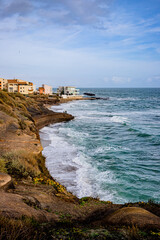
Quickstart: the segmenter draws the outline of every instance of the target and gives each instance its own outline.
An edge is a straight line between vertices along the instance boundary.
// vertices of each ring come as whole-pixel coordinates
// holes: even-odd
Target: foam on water
[[[105,191],[105,193],[99,188],[99,184],[103,182],[104,176],[109,182],[114,182],[112,174],[110,171],[100,172],[94,167],[89,163],[93,160],[82,152],[82,147],[79,147],[79,149],[73,145],[68,143],[65,138],[59,136],[58,134],[61,132],[61,134],[66,134],[66,136],[71,136],[75,132],[71,131],[70,134],[68,129],[67,132],[63,126],[63,122],[62,124],[50,125],[50,127],[43,128],[40,132],[41,141],[45,140],[49,140],[52,142],[43,149],[43,154],[46,158],[46,166],[53,177],[67,188],[67,190],[71,192],[80,198],[86,196],[99,197],[104,200],[112,200],[115,191]],[[81,136],[80,132],[77,136]]]
[[[130,97],[124,98],[126,97],[121,98],[115,97],[111,97],[110,100],[123,101],[138,101],[141,99],[137,98]]]
[[[60,137],[56,134],[57,130],[53,126],[51,127],[45,128],[41,130],[40,135],[43,141],[44,133],[48,133],[47,136],[48,136],[48,140],[51,140],[51,144],[48,146],[44,148],[43,153],[46,158],[46,165],[50,172],[53,177],[62,184],[66,186],[68,191],[70,191],[80,197],[87,195],[91,196],[91,195],[95,194],[93,192],[91,180],[91,174],[90,172],[90,177],[88,177],[88,169],[91,168],[90,165],[85,158],[85,156],[77,151],[76,147],[72,145],[67,143],[62,137]],[[45,136],[45,141],[46,139],[46,134]]]

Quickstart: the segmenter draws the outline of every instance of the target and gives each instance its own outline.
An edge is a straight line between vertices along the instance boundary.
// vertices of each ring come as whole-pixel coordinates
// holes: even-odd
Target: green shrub
[[[25,178],[29,177],[29,176],[33,178],[39,175],[40,173],[40,172],[37,160],[35,155],[31,153],[29,153],[25,151],[11,151],[13,152],[6,153],[1,156],[1,160],[2,158],[4,162],[2,166],[5,166],[6,172],[15,178]],[[4,164],[5,162],[5,165]]]
[[[20,160],[15,160],[15,159],[11,161],[8,161],[6,164],[7,171],[8,173],[9,174],[14,177],[17,178],[27,178],[29,176],[34,177],[34,175],[32,171],[28,169],[27,169],[22,165],[21,164],[19,161]]]
[[[0,172],[7,172],[5,165],[5,160],[2,158],[0,158]]]

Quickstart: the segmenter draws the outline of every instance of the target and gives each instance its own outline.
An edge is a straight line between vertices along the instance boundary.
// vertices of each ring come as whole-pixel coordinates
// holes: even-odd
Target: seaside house
[[[79,89],[74,88],[76,87],[68,86],[60,86],[57,90],[57,92],[60,96],[65,97],[72,96],[70,97],[77,96],[79,95]]]
[[[39,93],[41,94],[45,94],[52,95],[52,86],[49,86],[45,84],[42,84],[42,87],[39,87]]]
[[[18,79],[11,79],[7,80],[7,88],[8,92],[12,92],[14,93],[19,92],[19,93],[27,95],[28,94],[33,94],[35,86],[34,88],[34,86],[32,82],[22,81],[24,80]]]
[[[18,92],[18,81],[15,79],[9,79],[7,84],[7,88],[8,92],[15,92],[13,93]]]
[[[20,82],[18,85],[18,92],[24,94],[33,94],[34,90],[33,83],[29,82],[30,83],[24,82]]]

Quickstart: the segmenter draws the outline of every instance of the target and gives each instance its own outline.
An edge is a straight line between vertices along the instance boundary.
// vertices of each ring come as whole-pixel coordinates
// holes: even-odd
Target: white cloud
[[[129,77],[115,76],[111,76],[113,77],[106,77],[104,78],[104,82],[109,83],[114,82],[112,83],[121,84],[130,83],[131,82],[131,78]]]
[[[131,78],[127,77],[113,76],[112,79],[113,82],[116,83],[121,83],[122,84],[131,82]]]
[[[160,74],[159,76],[157,75],[158,76],[153,76],[148,78],[147,81],[147,82],[151,82],[149,83],[154,82],[160,82]]]

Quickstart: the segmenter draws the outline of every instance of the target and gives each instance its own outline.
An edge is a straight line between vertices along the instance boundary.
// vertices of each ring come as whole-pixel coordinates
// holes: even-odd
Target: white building
[[[53,95],[52,94],[52,86],[49,86],[45,84],[43,84],[42,87],[44,88],[45,94]]]
[[[57,93],[60,95],[72,96],[76,96],[79,95],[79,89],[74,88],[76,87],[68,86],[61,86],[57,89]]]
[[[52,86],[49,86],[45,84],[42,84],[42,87],[39,87],[39,93],[41,94],[45,94],[52,95]]]

